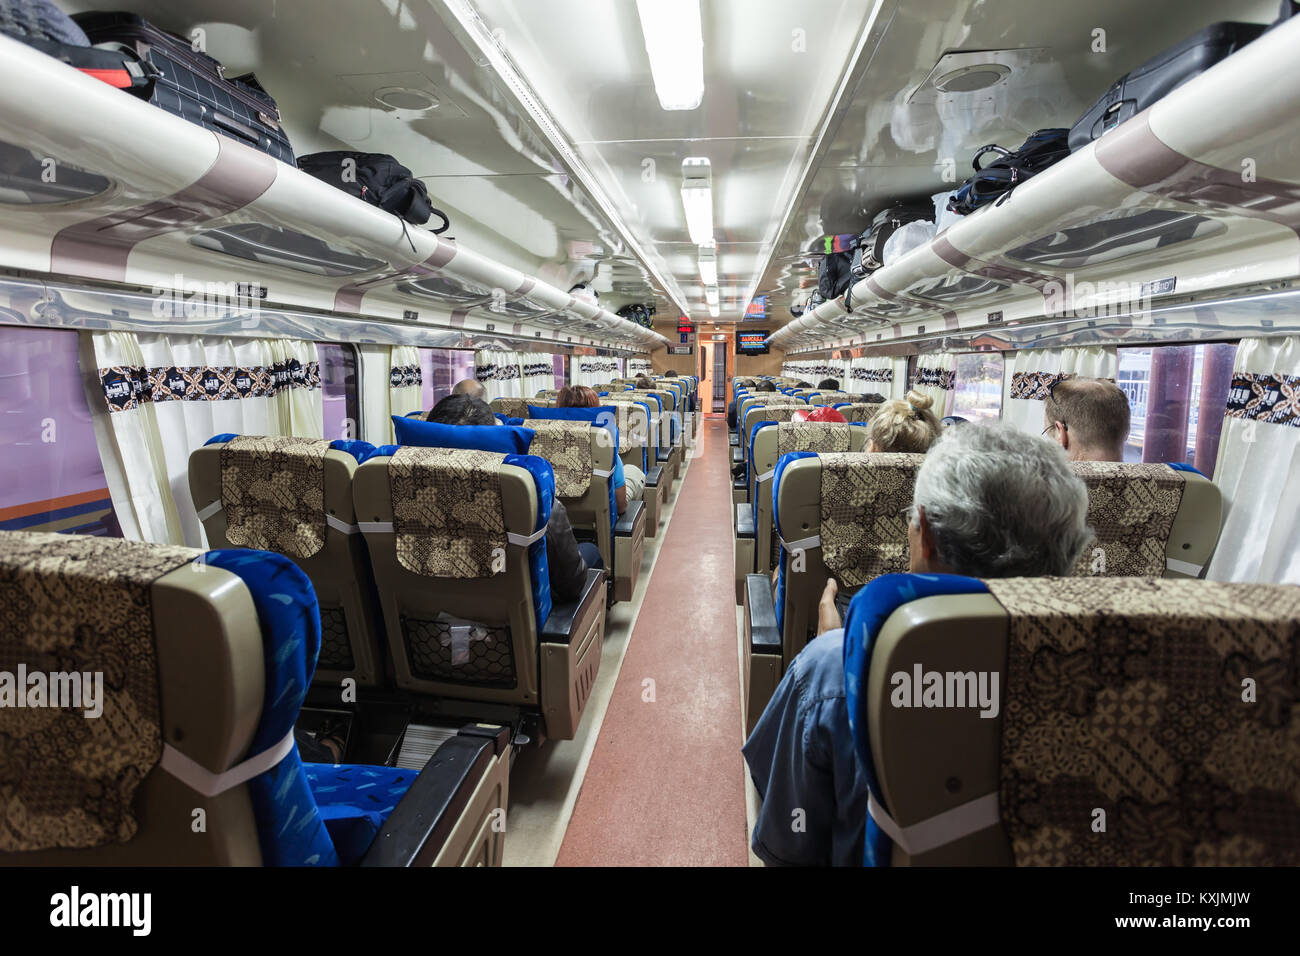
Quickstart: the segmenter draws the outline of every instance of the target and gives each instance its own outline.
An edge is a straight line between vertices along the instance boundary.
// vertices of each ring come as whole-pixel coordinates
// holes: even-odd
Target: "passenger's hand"
[[[842,622],[835,604],[838,588],[834,578],[829,578],[819,603],[818,612],[818,635],[842,627]]]

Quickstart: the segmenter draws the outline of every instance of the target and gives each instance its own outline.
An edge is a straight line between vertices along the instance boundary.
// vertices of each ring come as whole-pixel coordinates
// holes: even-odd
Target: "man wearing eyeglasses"
[[[1130,427],[1130,409],[1127,397],[1117,385],[1109,380],[1090,378],[1065,378],[1053,384],[1044,402],[1045,424],[1043,434],[1062,446],[1071,461],[1122,461]]]

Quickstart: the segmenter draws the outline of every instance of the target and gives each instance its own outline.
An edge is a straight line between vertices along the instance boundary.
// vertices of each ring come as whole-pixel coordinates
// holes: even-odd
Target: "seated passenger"
[[[460,381],[453,388],[451,394],[455,395],[468,396],[486,402],[487,398],[486,388],[479,382],[473,378]]]
[[[869,437],[867,452],[912,453],[924,454],[943,431],[941,424],[930,410],[934,400],[928,396],[914,390],[908,392],[905,400],[883,403],[866,425]]]
[[[1067,576],[1091,536],[1087,526],[1088,496],[1084,482],[1070,471],[1064,453],[1006,424],[949,429],[934,445],[917,475],[909,525],[909,568],[913,573],[948,573],[981,578]],[[843,630],[834,604],[835,584],[829,581],[819,609],[819,629],[825,630],[793,660],[742,751],[762,801],[752,840],[753,852],[772,865],[862,865],[867,809],[867,781],[856,756],[846,710],[843,662]]]
[[[817,386],[817,390],[838,391],[839,389],[839,383],[836,379],[828,378],[819,382]]]
[[[883,404],[886,400],[884,395],[877,393],[865,393],[858,398],[857,401],[868,404]]]
[[[643,374],[637,375],[634,383],[634,387],[639,390],[654,390],[655,386],[653,380]]]
[[[574,601],[581,596],[588,568],[604,568],[597,544],[577,541],[562,501],[555,496],[545,536],[550,585],[553,597],[560,602]],[[429,413],[427,420],[443,424],[458,425],[497,426],[499,422],[487,404],[479,399],[464,395],[453,394],[440,400]]]
[[[631,465],[624,465],[616,450],[614,457],[613,473],[617,510],[619,516],[625,513],[628,500],[642,500],[646,479],[641,469]],[[594,390],[586,386],[566,386],[560,390],[556,400],[556,407],[600,407],[600,401]]]
[[[1130,428],[1130,409],[1127,396],[1115,383],[1103,379],[1071,378],[1056,382],[1044,402],[1045,422],[1044,435],[1048,435],[1065,449],[1069,460],[1082,461],[1121,462],[1124,458],[1124,448]]]
[[[815,386],[810,382],[804,381],[799,381],[794,388],[799,389],[811,389]]]

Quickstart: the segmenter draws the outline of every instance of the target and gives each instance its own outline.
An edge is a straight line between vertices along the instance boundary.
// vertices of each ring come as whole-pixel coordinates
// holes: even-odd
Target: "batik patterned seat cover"
[[[310,558],[323,548],[326,534],[324,459],[330,445],[328,440],[277,436],[238,436],[227,441],[221,449],[221,495],[227,523],[226,538],[233,545],[276,552],[299,558]]]
[[[1300,588],[1181,580],[1063,578],[989,580],[986,587],[1010,614],[1008,666],[1001,749],[1001,815],[1018,865],[1124,866],[1151,865],[1300,865],[1300,678]]]
[[[1082,552],[1074,570],[1075,575],[1118,576],[1163,576],[1166,568],[1166,550],[1183,495],[1185,480],[1184,474],[1163,464],[1133,464],[1102,462],[1071,462],[1071,469],[1085,481],[1089,497],[1088,523],[1096,535],[1093,543]]]
[[[505,553],[507,539],[499,474],[505,457],[502,453],[403,446],[394,451],[388,468],[397,560],[406,569],[420,575],[449,578],[485,578],[505,571],[499,556]]]
[[[529,452],[544,459],[551,464],[555,477],[556,494],[562,498],[580,498],[587,494],[591,484],[593,465],[591,449],[591,424],[586,422],[555,420],[530,420],[529,425],[535,433]]]
[[[13,685],[0,691],[0,851],[31,851],[52,848],[87,848],[128,841],[138,832],[133,803],[136,790],[162,757],[162,740],[151,589],[157,579],[201,555],[193,549],[96,537],[4,531],[0,535],[0,672],[13,676]],[[85,697],[77,707],[15,706],[17,699],[3,699],[21,692],[30,705],[35,688],[18,674],[45,676],[45,704],[53,703],[51,675],[102,675],[100,715],[88,718]]]
[[[907,571],[909,562],[908,521],[905,510],[911,505],[917,473],[924,459],[920,454],[880,454],[844,453],[821,455],[820,537],[824,564],[843,588],[857,588],[879,575]]]

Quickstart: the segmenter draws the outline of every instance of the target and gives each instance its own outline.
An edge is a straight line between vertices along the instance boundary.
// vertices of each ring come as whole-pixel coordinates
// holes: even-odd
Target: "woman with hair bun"
[[[867,424],[869,438],[867,452],[916,453],[924,454],[942,431],[942,425],[930,410],[934,399],[913,389],[908,392],[905,399],[886,402],[878,409]]]

